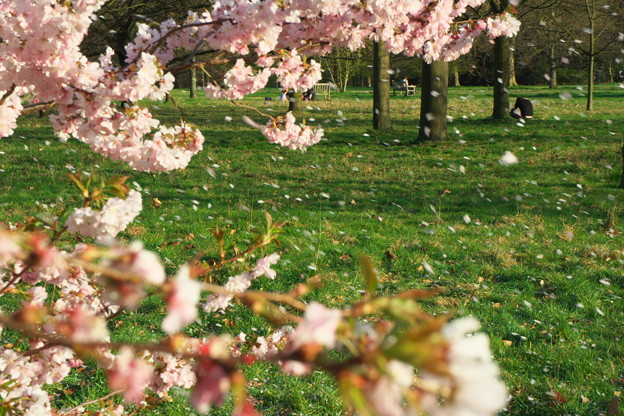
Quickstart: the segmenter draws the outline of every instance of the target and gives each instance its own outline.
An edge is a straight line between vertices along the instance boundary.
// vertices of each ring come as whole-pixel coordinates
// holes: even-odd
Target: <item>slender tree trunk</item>
[[[593,100],[594,84],[595,62],[595,36],[594,32],[595,28],[595,19],[594,15],[593,2],[591,4],[591,10],[587,4],[588,9],[589,21],[590,25],[589,36],[589,57],[588,80],[588,87],[587,100],[586,111],[593,111]]]
[[[196,69],[191,67],[190,72],[190,98],[196,98],[197,94],[197,82]]]
[[[619,188],[624,188],[624,144],[623,144],[621,149],[622,161],[623,165],[622,166],[622,173],[621,180],[619,186]]]
[[[390,113],[390,61],[388,52],[384,42],[374,42],[373,83],[373,128],[377,130],[388,130],[392,128]]]
[[[453,70],[453,85],[456,87],[460,87],[461,85],[460,81],[459,74],[458,66],[456,62],[453,62],[452,66]]]
[[[549,86],[551,89],[555,89],[558,87],[557,80],[557,61],[555,58],[555,50],[554,46],[551,46],[550,50],[550,54],[549,58],[550,62],[549,75],[550,77]]]
[[[510,69],[509,60],[510,56],[509,43],[509,38],[502,36],[495,39],[494,50],[494,103],[492,117],[496,119],[504,119],[509,117],[509,91],[508,91],[510,75]]]
[[[516,38],[515,37],[510,41],[509,64],[509,73],[510,71],[509,80],[509,86],[518,86],[518,83],[516,79],[515,64],[515,56],[514,52],[515,50],[515,42]]]
[[[344,78],[342,84],[341,91],[343,92],[347,92],[348,84],[350,77],[350,70],[345,70]]]
[[[608,70],[609,78],[609,82],[611,83],[615,82],[614,75],[614,73],[612,65],[609,65]]]
[[[430,140],[444,140],[448,138],[447,125],[447,106],[448,84],[448,62],[435,61],[430,64],[423,62],[422,69],[421,106],[420,116],[419,141]]]

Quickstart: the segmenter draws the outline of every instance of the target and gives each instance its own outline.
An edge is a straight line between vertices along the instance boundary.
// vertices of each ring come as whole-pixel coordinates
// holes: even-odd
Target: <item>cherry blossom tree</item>
[[[139,241],[124,246],[114,238],[141,212],[141,195],[125,186],[126,178],[101,179],[77,175],[71,177],[85,201],[64,220],[60,215],[48,221],[0,231],[0,296],[16,295],[21,302],[0,313],[0,330],[19,334],[25,345],[0,347],[0,411],[33,415],[55,414],[46,386],[60,382],[91,359],[107,374],[111,394],[120,394],[129,405],[149,406],[145,398],[166,400],[172,387],[191,388],[190,401],[202,413],[233,395],[235,415],[257,415],[246,393],[243,368],[259,360],[277,364],[285,373],[298,377],[318,368],[333,376],[347,403],[361,414],[393,415],[412,414],[494,414],[504,406],[507,394],[489,350],[487,336],[477,333],[479,323],[470,317],[451,321],[422,312],[418,300],[435,295],[421,290],[385,297],[377,293],[377,275],[369,259],[361,259],[367,293],[360,301],[336,310],[317,303],[306,304],[301,298],[316,287],[316,281],[304,282],[285,294],[249,290],[254,279],[276,279],[277,252],[250,264],[252,253],[267,249],[278,238],[281,226],[267,214],[267,226],[247,248],[210,265],[195,261],[180,266],[174,276],[167,277],[157,253],[145,250]],[[20,115],[32,109],[55,105],[50,121],[60,140],[78,139],[94,151],[142,171],[160,172],[184,168],[203,145],[203,134],[182,120],[178,126],[163,126],[140,100],[163,100],[173,87],[173,73],[194,68],[208,72],[211,65],[232,64],[224,76],[204,88],[208,98],[236,101],[264,87],[273,74],[284,88],[300,91],[310,88],[321,78],[320,66],[312,57],[330,52],[333,46],[361,49],[368,38],[384,43],[390,52],[422,56],[427,62],[451,60],[468,50],[475,34],[489,28],[491,34],[502,35],[514,30],[513,18],[459,24],[453,19],[484,0],[337,0],[222,0],[207,12],[191,12],[183,23],[171,19],[156,25],[138,24],[136,37],[125,46],[125,61],[117,64],[111,47],[92,62],[79,49],[104,0],[0,0],[0,121],[0,137],[12,136]],[[208,313],[228,308],[234,301],[243,304],[273,327],[271,335],[263,337],[216,335],[197,340],[184,334],[184,328],[197,320],[199,306]],[[147,293],[159,295],[167,307],[162,339],[145,343],[113,342],[106,322],[121,312],[135,310]],[[290,114],[270,119],[260,130],[272,142],[300,151],[318,142],[324,131],[301,124]],[[230,277],[224,287],[209,283],[211,273],[233,262],[245,263],[249,270]],[[68,251],[55,248],[64,232],[81,234],[94,244],[79,244]],[[125,407],[101,400],[100,414],[123,414]],[[84,414],[85,406],[62,410],[63,415]],[[181,50],[187,51],[183,60],[175,58]]]
[[[98,62],[88,61],[78,48],[85,38],[91,19],[104,2],[100,0],[84,0],[59,4],[42,0],[21,2],[2,0],[1,7],[0,52],[8,58],[0,64],[0,137],[11,134],[27,100],[26,107],[55,104],[59,112],[50,117],[56,133],[63,141],[72,137],[88,144],[93,150],[113,159],[126,162],[138,170],[163,171],[184,167],[195,153],[201,150],[204,139],[199,131],[183,123],[175,127],[166,127],[152,117],[148,109],[137,102],[144,99],[162,100],[173,87],[173,72],[231,62],[236,63],[221,82],[205,87],[208,97],[237,100],[265,86],[271,73],[276,75],[282,87],[299,91],[312,87],[321,77],[320,65],[312,59],[305,63],[305,57],[326,54],[336,45],[358,50],[370,36],[385,44],[390,52],[422,56],[426,61],[454,59],[469,49],[475,36],[489,27],[491,36],[505,35],[516,30],[514,18],[503,15],[483,22],[458,24],[453,20],[468,8],[479,5],[483,0],[432,1],[382,0],[364,3],[355,0],[329,1],[292,0],[281,3],[271,1],[217,2],[211,12],[193,13],[181,24],[169,19],[158,26],[138,25],[136,38],[126,46],[126,59],[122,66],[114,65],[112,49],[101,55]],[[267,131],[281,130],[286,134],[300,133],[303,143],[300,148],[310,143],[309,137],[317,137],[319,132],[307,126],[292,127],[294,122],[291,118],[269,119]],[[181,49],[190,51],[184,61],[175,61],[175,52]],[[299,141],[298,136],[284,142]]]

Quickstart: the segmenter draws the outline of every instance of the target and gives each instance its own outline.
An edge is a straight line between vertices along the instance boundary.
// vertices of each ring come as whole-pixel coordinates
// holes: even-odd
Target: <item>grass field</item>
[[[244,247],[254,225],[262,225],[265,209],[277,220],[287,221],[280,249],[284,260],[277,265],[278,279],[257,281],[255,288],[284,291],[318,272],[325,286],[309,298],[335,306],[358,299],[364,286],[358,272],[357,257],[364,252],[374,259],[387,294],[414,288],[443,288],[443,295],[425,305],[429,311],[473,315],[482,321],[512,398],[505,415],[606,414],[610,402],[624,390],[624,239],[623,190],[617,189],[621,170],[620,149],[624,131],[624,89],[611,83],[597,86],[595,111],[586,115],[583,89],[564,85],[557,90],[535,87],[511,89],[512,98],[520,94],[533,100],[537,117],[524,125],[490,120],[491,88],[463,87],[449,89],[450,140],[444,142],[417,144],[419,97],[392,97],[394,131],[383,133],[372,131],[372,93],[364,89],[335,95],[332,101],[313,102],[304,114],[308,124],[323,124],[327,140],[303,153],[276,147],[240,120],[246,114],[261,122],[251,111],[201,98],[190,100],[182,90],[174,95],[187,114],[187,121],[199,127],[206,137],[205,147],[185,171],[157,175],[133,172],[121,164],[105,160],[74,141],[64,144],[55,139],[47,121],[30,115],[11,139],[0,139],[0,222],[23,221],[37,203],[43,205],[79,203],[80,197],[66,176],[73,169],[104,174],[127,174],[143,189],[144,211],[122,236],[126,240],[141,239],[148,248],[160,251],[171,274],[187,259],[201,252],[214,257],[218,252],[210,231],[217,227],[230,229],[229,244]],[[320,372],[295,381],[279,375],[275,370],[259,364],[249,369],[250,392],[265,415],[341,415],[340,399],[328,378]],[[117,340],[148,340],[158,337],[165,305],[150,298],[135,313],[122,315],[113,323]],[[219,331],[266,334],[268,326],[238,306],[225,313],[202,317],[186,331],[195,337]],[[87,369],[52,391],[61,405],[70,406],[108,392],[100,372]],[[261,91],[244,102],[275,114],[285,111],[283,102],[264,103],[264,96],[278,96],[278,89]],[[175,400],[143,414],[184,415],[192,413],[179,391]],[[157,103],[153,112],[169,124],[179,121],[179,113],[169,104]],[[505,167],[497,162],[505,151],[512,151],[521,163]],[[220,283],[234,270],[224,270],[214,277]],[[422,267],[423,260],[433,266],[433,276]],[[159,209],[150,204],[152,197],[163,202]]]

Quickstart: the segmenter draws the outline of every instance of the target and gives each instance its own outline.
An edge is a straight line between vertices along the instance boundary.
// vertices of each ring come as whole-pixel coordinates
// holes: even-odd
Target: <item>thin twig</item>
[[[123,390],[117,390],[99,398],[83,403],[60,414],[58,415],[60,416],[64,416],[70,414],[75,411],[84,406],[89,406],[87,405],[98,403],[113,396],[123,393]]]
[[[264,298],[270,301],[284,303],[302,311],[306,310],[307,306],[306,304],[287,294],[259,291],[255,291],[235,292],[228,290],[221,286],[208,283],[203,283],[202,288],[207,291],[221,295],[234,297],[240,299],[253,301],[259,298]]]
[[[185,119],[185,115],[183,110],[175,101],[173,97],[170,93],[167,93],[166,95],[173,105],[180,113],[180,118],[182,123],[184,123]]]
[[[23,111],[22,109],[22,114],[26,114],[37,111],[44,111],[49,109],[53,107],[57,104],[55,101],[47,101],[49,102],[40,103],[36,103],[24,106]]]
[[[14,285],[25,272],[30,269],[29,265],[22,270],[18,273],[13,276],[0,291],[0,296],[4,295],[10,288],[10,287]]]
[[[276,119],[272,116],[264,113],[254,107],[242,104],[239,103],[233,100],[230,100],[231,103],[236,106],[241,108],[245,108],[254,111],[259,114],[270,119],[274,120]]]

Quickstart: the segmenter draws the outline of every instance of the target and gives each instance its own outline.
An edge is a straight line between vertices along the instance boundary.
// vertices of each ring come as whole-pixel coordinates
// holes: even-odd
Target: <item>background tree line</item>
[[[620,0],[490,0],[478,8],[469,10],[460,20],[480,18],[513,11],[523,24],[516,38],[498,37],[492,42],[485,36],[478,37],[469,53],[450,63],[438,62],[427,64],[418,58],[389,54],[383,46],[370,41],[368,47],[354,52],[344,48],[335,48],[332,53],[316,59],[321,61],[324,72],[323,82],[333,83],[338,91],[345,91],[352,87],[373,87],[373,128],[381,130],[392,129],[389,99],[392,89],[404,78],[409,84],[419,86],[421,100],[419,140],[438,140],[447,138],[446,121],[446,99],[448,86],[472,85],[491,86],[493,90],[492,118],[507,119],[510,107],[508,88],[516,84],[531,85],[548,83],[551,88],[556,88],[561,83],[587,83],[587,110],[592,111],[594,83],[624,81],[624,36],[621,32],[624,13],[624,3]],[[86,54],[93,56],[103,52],[102,45],[111,43],[118,61],[125,59],[124,45],[132,39],[140,23],[152,24],[171,18],[183,20],[188,10],[202,11],[211,6],[211,0],[185,0],[177,2],[162,2],[154,0],[110,0],[99,13],[89,37],[83,46]],[[194,98],[197,85],[203,86],[208,81],[205,73],[198,73],[193,69],[177,75],[177,86],[190,89],[190,94]],[[300,94],[296,94],[288,109],[297,112],[300,108]],[[210,69],[217,79],[229,68],[216,66]]]

